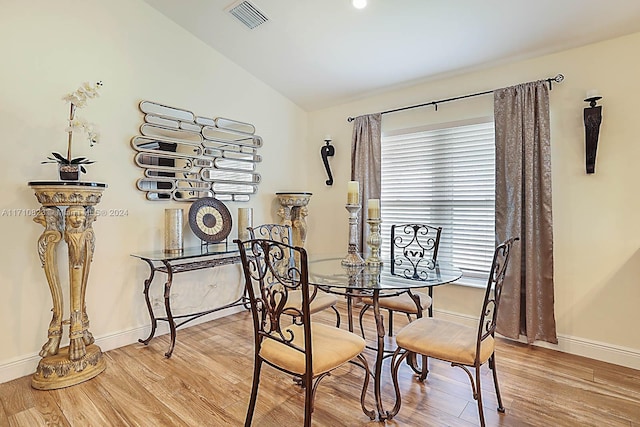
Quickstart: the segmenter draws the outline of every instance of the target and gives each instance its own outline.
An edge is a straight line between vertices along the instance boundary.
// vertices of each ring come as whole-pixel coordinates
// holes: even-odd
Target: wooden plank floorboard
[[[86,382],[73,387],[35,393],[46,393],[55,396],[59,406],[65,418],[71,426],[98,426],[102,425],[119,426],[123,426],[127,425],[127,421],[116,411],[116,406],[110,403],[111,396],[107,394],[97,378],[96,381]]]
[[[4,408],[4,406],[1,400],[0,401],[0,426],[5,426],[9,425],[9,419]]]
[[[61,400],[55,393],[39,392],[33,392],[34,409],[37,410],[42,415],[45,421],[45,425],[60,426],[70,426],[71,424],[68,420],[67,416],[61,408]]]
[[[3,384],[1,385],[2,389],[2,393],[0,393],[0,400],[4,409],[5,414],[9,417],[26,410],[34,407],[34,399],[32,393],[24,393],[23,390],[30,389],[31,379],[30,377],[24,377]]]
[[[253,343],[252,320],[246,311],[234,315],[179,329],[174,353],[170,359],[163,357],[169,346],[169,335],[156,337],[146,346],[138,343],[106,352],[107,369],[94,379],[75,386],[57,390],[41,391],[32,389],[30,376],[0,384],[0,426],[141,426],[241,426],[244,422],[253,373]],[[640,371],[498,338],[497,343],[497,366],[505,414],[496,412],[497,400],[490,370],[485,365],[481,373],[484,412],[488,426],[525,427],[580,427],[585,426],[640,427]],[[404,365],[399,369],[403,406],[395,418],[385,423],[370,420],[361,411],[359,399],[364,373],[361,368],[350,365],[342,367],[323,380],[317,390],[313,426],[437,426],[469,427],[479,425],[477,404],[473,399],[468,377],[462,370],[441,361],[429,360],[430,373],[424,384],[417,381],[411,369]],[[264,364],[253,425],[263,427],[297,426],[303,423],[304,390],[295,384],[292,378]],[[388,410],[393,406],[394,392],[389,371],[390,359],[385,359],[382,380],[383,399]],[[368,341],[372,344],[375,330],[372,316],[369,312],[363,320]],[[314,315],[314,320],[332,325],[335,321],[333,311],[327,311]],[[394,330],[398,331],[407,323],[406,318],[395,315]],[[368,387],[367,406],[373,408],[373,381]],[[341,300],[342,326],[347,326],[345,305]],[[365,354],[371,366],[375,359],[374,352],[367,350]],[[385,338],[388,345],[393,346],[394,338]]]

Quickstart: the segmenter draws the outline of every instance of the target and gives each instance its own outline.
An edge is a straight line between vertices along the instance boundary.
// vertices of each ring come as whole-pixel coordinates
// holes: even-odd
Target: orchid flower
[[[76,109],[85,107],[88,100],[99,97],[99,90],[103,85],[101,80],[93,84],[85,82],[75,91],[65,95],[62,99],[70,103],[70,110],[68,124],[64,131],[68,133],[67,155],[65,157],[58,153],[52,153],[54,157],[48,157],[48,161],[42,163],[56,162],[64,165],[79,164],[89,164],[94,162],[83,157],[72,159],[71,155],[72,137],[74,131],[81,131],[85,133],[89,145],[92,146],[99,142],[99,133],[95,124],[90,123],[83,119],[75,116]],[[86,172],[82,166],[81,168],[82,172]]]

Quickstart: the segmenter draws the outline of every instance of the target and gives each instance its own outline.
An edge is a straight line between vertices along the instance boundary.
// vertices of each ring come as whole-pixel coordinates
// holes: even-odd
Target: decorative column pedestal
[[[281,224],[291,226],[293,234],[293,246],[304,247],[307,233],[307,227],[306,218],[308,214],[307,206],[311,197],[312,193],[302,192],[278,192],[276,195],[281,206],[277,213],[282,219]]]
[[[48,339],[39,353],[42,358],[32,378],[32,388],[43,390],[57,389],[74,385],[95,377],[107,367],[100,348],[94,344],[94,339],[89,330],[89,320],[86,310],[85,299],[87,282],[95,245],[95,237],[92,226],[97,216],[94,206],[99,203],[107,184],[75,181],[39,181],[28,183],[42,206],[33,220],[46,228],[38,240],[38,252],[53,300],[53,315],[48,330]],[[57,268],[57,246],[63,238],[68,245],[70,298],[70,319],[63,319],[63,295]],[[69,325],[69,346],[59,349],[64,325]]]

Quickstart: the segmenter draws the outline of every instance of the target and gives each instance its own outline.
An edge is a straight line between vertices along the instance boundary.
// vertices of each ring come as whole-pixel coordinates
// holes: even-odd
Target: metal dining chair
[[[442,228],[423,224],[391,224],[390,266],[391,274],[407,275],[414,272],[418,264],[422,262],[436,261],[438,252]],[[424,310],[428,310],[428,316],[432,317],[433,288],[429,287],[427,293],[408,290],[397,295],[388,297],[379,297],[379,308],[388,310],[388,335],[393,336],[393,316],[394,312],[404,313],[410,322],[413,316],[420,318]],[[373,304],[371,297],[362,297],[363,306],[359,314],[360,326],[362,331],[362,320],[365,313]]]
[[[254,239],[244,242],[237,240],[245,279],[245,287],[249,297],[254,329],[254,366],[252,388],[244,426],[251,426],[256,403],[261,373],[263,363],[290,375],[301,378],[304,385],[304,427],[310,427],[315,395],[320,381],[330,375],[331,371],[349,362],[363,368],[365,374],[360,399],[362,410],[371,420],[375,419],[375,412],[365,408],[365,398],[370,375],[367,362],[362,352],[365,347],[365,340],[354,333],[333,326],[311,321],[311,296],[313,292],[309,284],[307,252],[302,248],[291,246],[277,241],[262,239]],[[299,308],[292,309],[288,302],[293,292],[301,293],[301,303]],[[292,310],[296,311],[294,325],[282,320],[283,315],[290,316]],[[287,260],[292,254],[298,261],[292,264]]]
[[[399,412],[401,405],[401,396],[398,381],[398,371],[403,360],[409,356],[421,355],[449,362],[452,367],[460,367],[466,372],[470,380],[474,398],[477,402],[481,426],[485,426],[482,398],[481,377],[480,367],[487,362],[492,373],[498,404],[497,410],[502,413],[505,411],[501,399],[495,362],[495,331],[497,317],[504,280],[510,257],[512,247],[518,236],[507,240],[496,247],[486,288],[478,325],[476,328],[432,317],[424,317],[408,324],[396,336],[397,348],[391,360],[391,370],[396,396],[396,403],[389,415],[390,419]],[[426,376],[420,375],[419,380],[424,381]],[[470,367],[476,372],[472,375]]]
[[[247,227],[251,239],[265,239],[277,241],[288,245],[293,246],[292,231],[291,227],[287,225],[275,224],[263,224],[255,227]],[[337,306],[337,299],[335,295],[331,295],[323,292],[318,292],[318,288],[312,285],[312,291],[310,308],[312,315],[323,310],[330,308],[335,312],[336,318],[336,327],[340,327],[341,318]],[[293,291],[289,296],[288,300],[289,308],[293,309],[294,314],[302,302],[302,296],[300,291]],[[296,262],[296,257],[291,253],[287,258],[292,265]]]

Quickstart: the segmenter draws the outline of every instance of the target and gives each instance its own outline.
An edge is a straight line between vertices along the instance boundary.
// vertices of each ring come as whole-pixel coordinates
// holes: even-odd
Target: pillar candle
[[[368,218],[371,219],[380,219],[380,200],[378,199],[369,199],[368,202]]]
[[[360,197],[359,196],[359,182],[357,181],[349,181],[348,184],[348,193],[347,204],[354,205],[359,204]]]
[[[181,252],[183,249],[183,209],[165,209],[165,252]]]
[[[242,241],[249,240],[250,236],[247,227],[253,227],[253,212],[252,208],[238,208],[238,239]]]

